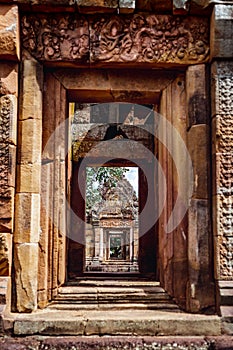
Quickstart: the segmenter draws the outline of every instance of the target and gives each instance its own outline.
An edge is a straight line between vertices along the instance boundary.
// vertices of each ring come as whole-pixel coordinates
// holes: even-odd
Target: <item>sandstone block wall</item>
[[[70,100],[77,98],[77,83],[68,77],[69,87],[65,84],[69,73],[46,74],[46,84],[42,81],[46,64],[53,66],[91,67],[172,68],[181,68],[183,74],[176,73],[163,89],[148,88],[148,81],[142,81],[147,89],[138,86],[128,94],[127,87],[123,91],[115,85],[115,91],[107,94],[101,88],[110,77],[103,72],[101,80],[95,79],[91,87],[83,72],[81,84],[94,93],[100,92],[96,98],[123,99],[133,98],[137,89],[143,90],[140,102],[156,93],[156,104],[161,96],[161,110],[178,129],[188,146],[193,165],[194,177],[194,190],[187,215],[173,235],[161,237],[160,255],[161,259],[160,279],[169,292],[184,303],[187,309],[194,312],[213,305],[213,275],[217,281],[233,281],[232,248],[232,110],[233,70],[232,66],[233,46],[232,32],[233,6],[229,1],[221,4],[205,0],[182,1],[140,0],[111,1],[53,0],[2,0],[0,4],[0,280],[1,290],[0,301],[10,306],[10,275],[13,283],[13,304],[16,311],[29,312],[45,305],[57,292],[57,288],[65,280],[65,239],[57,227],[52,225],[45,213],[50,212],[52,219],[65,225],[64,210],[64,193],[66,189],[66,177],[64,149],[42,154],[43,148],[54,129],[66,116],[66,97]],[[160,230],[171,212],[178,184],[171,159],[165,150],[161,147],[159,156],[166,169],[170,183],[167,200],[169,204],[160,222]],[[166,28],[161,30],[161,43],[151,39],[164,22]],[[210,129],[212,129],[212,176],[210,168]],[[48,8],[52,11],[55,25],[51,26]],[[12,246],[14,232],[14,265],[12,266]],[[97,12],[101,14],[94,18],[88,15]],[[46,193],[46,198],[41,201],[41,192]],[[207,91],[211,81],[212,85],[210,96]],[[169,17],[179,13],[180,19]],[[210,14],[210,46],[208,32]],[[54,198],[54,207],[49,200],[50,196]],[[21,39],[20,34],[19,15],[21,15]],[[174,19],[173,28],[170,28],[170,20]],[[172,39],[174,35],[178,38],[177,42]],[[20,99],[17,91],[20,84]],[[174,152],[179,153],[174,143]],[[210,202],[212,193],[212,212]],[[34,8],[33,15],[28,13]],[[48,33],[47,40],[42,39]],[[208,71],[211,65],[211,77]]]
[[[18,62],[20,49],[19,30],[19,20],[18,7],[10,4],[0,4],[0,334],[2,329],[1,318],[1,314],[5,309],[6,305],[10,310],[11,298],[12,253],[12,246],[14,226],[14,206],[15,184],[16,160],[17,134],[17,119],[18,97]]]

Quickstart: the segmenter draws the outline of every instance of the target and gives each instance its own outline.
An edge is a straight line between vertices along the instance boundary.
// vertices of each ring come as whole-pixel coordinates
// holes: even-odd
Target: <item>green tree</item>
[[[105,187],[111,188],[117,186],[117,182],[121,180],[129,169],[122,167],[87,167],[86,170],[86,210],[89,211],[94,205],[102,201],[101,192],[102,188]]]

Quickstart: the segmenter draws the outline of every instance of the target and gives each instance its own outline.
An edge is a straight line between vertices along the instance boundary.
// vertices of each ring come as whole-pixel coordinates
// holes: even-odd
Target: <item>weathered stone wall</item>
[[[211,112],[212,120],[212,148],[213,170],[213,223],[215,266],[215,278],[217,281],[217,304],[219,312],[222,316],[227,317],[232,314],[233,302],[232,304],[233,284],[233,236],[232,203],[233,199],[232,194],[232,168],[233,170],[232,153],[233,117],[233,106],[232,102],[233,98],[233,41],[232,36],[233,14],[233,5],[229,4],[215,5],[211,21],[211,55],[212,59],[211,72],[211,82],[212,108]],[[227,331],[232,332],[227,324]]]
[[[178,129],[189,148],[194,170],[194,190],[188,215],[171,236],[161,235],[160,244],[161,269],[160,278],[168,291],[178,299],[191,311],[198,311],[213,304],[213,257],[211,253],[214,246],[215,276],[220,285],[221,280],[233,281],[232,250],[232,151],[231,147],[232,125],[232,85],[233,67],[232,16],[233,6],[228,2],[214,5],[213,1],[201,0],[185,1],[138,1],[26,0],[1,0],[0,5],[0,226],[0,275],[5,277],[0,281],[6,287],[11,273],[11,260],[12,235],[14,231],[14,256],[13,293],[16,311],[33,311],[38,305],[42,307],[56,294],[58,285],[65,281],[65,240],[55,223],[65,223],[63,193],[66,187],[64,150],[58,149],[51,155],[42,153],[49,136],[66,115],[66,92],[71,100],[77,96],[77,89],[99,93],[97,99],[106,97],[112,100],[132,98],[136,90],[145,90],[138,100],[155,95],[157,100],[162,90],[161,111]],[[60,72],[59,79],[49,73],[46,77],[47,90],[43,92],[43,63],[53,65],[71,65],[75,67],[142,67],[150,68],[191,66],[187,69],[185,82],[184,75],[160,87],[141,87],[149,83],[141,78],[139,85],[127,95],[127,87],[122,91],[118,85],[112,90],[108,75],[103,72],[91,84],[85,77],[86,72],[78,73],[81,77],[78,84],[67,76],[73,72]],[[212,59],[212,89],[213,181],[213,211],[212,215],[214,243],[211,238],[210,195],[210,177],[208,143],[210,132],[207,89],[209,85],[208,60]],[[160,231],[172,211],[177,187],[172,161],[166,151],[161,147],[159,156],[166,169],[169,181],[167,207],[161,219]],[[22,16],[21,25],[21,40],[23,48],[28,51],[21,57],[20,78],[20,108],[17,128],[18,62],[20,57],[19,32],[19,11]],[[14,202],[16,159],[16,131],[18,127],[18,134],[16,206]],[[212,8],[210,51],[208,39],[209,18]],[[5,304],[7,293],[3,292],[0,300]],[[42,124],[42,99],[44,95],[44,118]],[[47,196],[40,204],[42,191]],[[51,195],[54,199],[54,206],[50,201]],[[183,93],[186,83],[186,99]],[[99,16],[88,16],[98,12]],[[188,111],[183,111],[186,103]],[[172,17],[177,13],[181,17]],[[190,13],[189,17],[181,16]]]
[[[15,183],[16,159],[17,131],[17,115],[18,93],[18,66],[17,62],[19,57],[19,37],[18,10],[17,6],[6,5],[0,5],[0,334],[1,332],[1,314],[4,310],[6,305],[10,307],[11,297],[11,278],[10,280],[12,265],[12,239],[14,227],[14,205]]]

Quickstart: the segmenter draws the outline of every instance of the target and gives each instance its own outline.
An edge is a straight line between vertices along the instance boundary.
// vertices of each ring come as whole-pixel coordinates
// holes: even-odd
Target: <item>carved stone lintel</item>
[[[101,220],[100,223],[100,227],[105,227],[109,228],[114,227],[132,227],[132,220],[126,221],[128,220],[118,220],[111,219],[107,220]]]
[[[32,56],[41,61],[71,61],[86,63],[90,61],[94,64],[99,62],[130,63],[134,62],[147,64],[156,63],[190,64],[208,61],[209,54],[208,31],[208,18],[192,17],[184,18],[180,17],[163,15],[148,15],[138,14],[125,16],[121,15],[108,17],[102,16],[95,19],[74,14],[62,16],[60,14],[44,15],[27,15],[22,18],[22,39],[23,47],[29,51]]]
[[[186,64],[205,61],[208,57],[209,50],[208,41],[208,22],[203,18],[185,18],[162,15],[137,15],[125,18],[114,15],[112,18],[102,18],[99,20],[94,20],[91,25],[91,61],[96,62],[100,61],[115,62],[162,63],[164,62],[169,63]]]
[[[40,61],[68,61],[66,60],[78,61],[83,60],[88,62],[89,40],[89,32],[87,20],[83,16],[69,15],[61,16],[60,14],[54,15],[34,15],[24,16],[22,19],[22,37],[23,47],[28,50],[30,54]]]

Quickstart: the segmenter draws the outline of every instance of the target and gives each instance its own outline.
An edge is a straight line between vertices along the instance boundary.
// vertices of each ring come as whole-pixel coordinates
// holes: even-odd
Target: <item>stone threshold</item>
[[[207,350],[225,350],[233,348],[233,337],[227,336],[203,337],[122,337],[118,336],[114,337],[64,337],[31,336],[27,337],[15,337],[17,338],[8,337],[0,338],[0,350],[13,350],[17,349],[24,350],[52,350],[56,349],[63,350],[88,350],[92,349],[99,350],[107,349],[112,350],[158,350]]]
[[[43,309],[30,314],[12,314],[5,315],[5,323],[11,321],[14,336],[44,335],[49,336],[59,336],[63,335],[70,336],[219,336],[221,333],[221,318],[214,315],[203,315],[197,314],[179,313],[151,310],[141,310],[89,311],[64,311]]]

